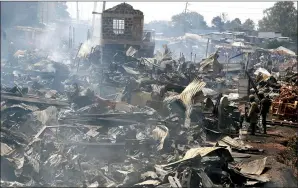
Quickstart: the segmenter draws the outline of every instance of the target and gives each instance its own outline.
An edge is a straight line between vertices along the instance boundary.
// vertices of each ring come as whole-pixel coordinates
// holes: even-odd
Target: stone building
[[[117,40],[117,44],[123,44],[140,45],[142,40],[143,26],[144,16],[142,12],[138,10],[133,9],[133,7],[126,3],[122,3],[114,7],[106,10],[102,13],[102,35],[104,44],[110,44]]]
[[[103,47],[103,58],[113,57],[114,53],[118,51],[125,51],[131,46],[138,50],[140,52],[145,51],[145,54],[150,54],[147,56],[153,56],[154,46],[150,44],[154,44],[151,39],[152,39],[151,32],[144,33],[143,29],[144,23],[144,17],[143,13],[139,10],[135,10],[132,6],[126,3],[122,3],[118,5],[106,10],[102,14],[102,37],[101,44]]]

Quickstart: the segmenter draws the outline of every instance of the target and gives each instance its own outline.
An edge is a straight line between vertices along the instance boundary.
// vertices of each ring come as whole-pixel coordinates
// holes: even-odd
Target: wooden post
[[[206,53],[206,59],[208,56],[209,41],[211,39],[208,38],[207,42]]]
[[[72,40],[72,46],[75,46],[75,28],[73,27]]]
[[[77,16],[76,14],[77,18],[77,22],[79,22],[79,13],[78,2],[76,2]]]
[[[184,12],[184,36],[186,32],[186,15],[188,3],[187,1],[186,4]]]
[[[69,50],[71,47],[71,26],[69,26]]]
[[[195,64],[196,57],[196,53],[194,56],[194,62]]]
[[[100,84],[102,84],[103,80],[103,45],[104,45],[102,41],[103,41],[103,26],[102,21],[103,23],[103,17],[102,15],[105,10],[106,1],[103,1],[103,7],[101,17],[101,25],[100,40],[100,54],[101,52],[100,56],[101,54],[100,58],[101,56],[100,62],[101,66],[99,67],[101,67],[100,76]],[[99,95],[101,95],[101,90],[102,92],[101,88],[99,91]]]
[[[76,62],[78,54],[80,50],[83,43],[80,43],[78,50],[75,57],[75,62]],[[77,66],[77,73],[78,73],[80,61],[78,61]]]

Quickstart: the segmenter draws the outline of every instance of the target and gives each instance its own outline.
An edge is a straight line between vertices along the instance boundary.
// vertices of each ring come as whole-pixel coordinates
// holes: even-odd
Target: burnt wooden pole
[[[72,40],[72,46],[75,46],[75,27],[73,27]]]
[[[210,38],[208,37],[206,51],[206,59],[208,57],[208,53],[209,43]]]
[[[186,32],[186,14],[187,10],[188,2],[186,2],[184,13],[184,36]]]
[[[76,12],[77,16],[76,14],[77,19],[77,23],[79,20],[79,7],[78,9],[79,5],[78,7],[78,2],[76,2],[76,10],[77,14]]]
[[[69,26],[69,50],[71,47],[71,26]]]

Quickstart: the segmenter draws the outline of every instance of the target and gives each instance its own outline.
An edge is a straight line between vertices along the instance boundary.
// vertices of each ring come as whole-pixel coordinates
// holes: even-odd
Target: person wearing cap
[[[260,111],[258,105],[255,100],[255,96],[254,95],[250,95],[249,98],[250,104],[250,108],[248,114],[249,121],[251,129],[251,135],[255,135],[256,128],[258,120],[258,115]]]
[[[270,105],[271,107],[271,102],[268,95],[265,97],[263,92],[259,92],[258,95],[261,101],[260,102],[260,109],[262,118],[262,122],[264,133],[265,134],[267,134],[266,129],[266,122],[267,114],[269,113]]]

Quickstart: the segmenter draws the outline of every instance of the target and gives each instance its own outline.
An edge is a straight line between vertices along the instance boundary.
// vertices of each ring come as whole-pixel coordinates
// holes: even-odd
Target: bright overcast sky
[[[272,7],[274,4],[274,2],[188,2],[188,11],[194,11],[199,13],[204,16],[205,20],[209,26],[211,25],[211,21],[213,17],[220,15],[222,13],[226,13],[229,19],[239,18],[242,22],[249,18],[253,20],[256,24],[263,16],[263,10]],[[126,2],[132,5],[136,9],[141,10],[144,14],[145,18],[145,23],[155,20],[170,20],[173,15],[183,12],[186,2]],[[94,2],[79,2],[78,6],[80,19],[87,20],[91,20]],[[77,17],[76,16],[76,2],[67,2],[68,6],[68,10],[73,18]],[[122,2],[106,2],[106,9],[107,9],[112,7]],[[97,4],[98,9],[96,10],[101,12],[102,6],[102,2],[98,2]]]

